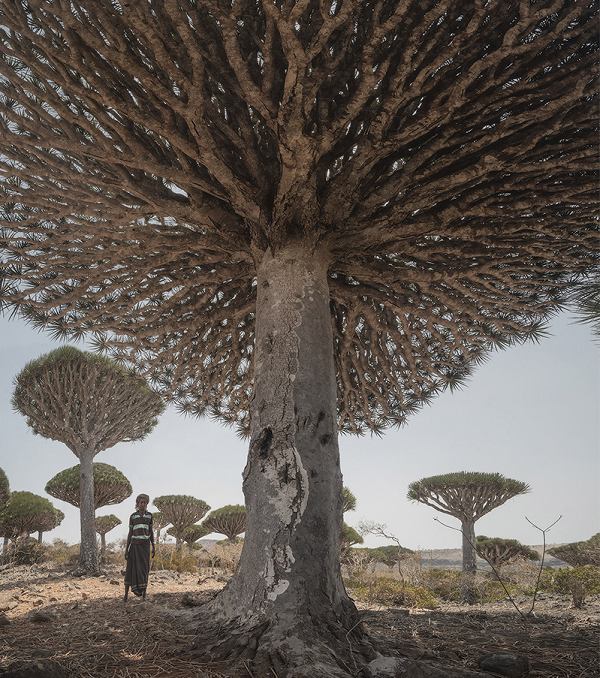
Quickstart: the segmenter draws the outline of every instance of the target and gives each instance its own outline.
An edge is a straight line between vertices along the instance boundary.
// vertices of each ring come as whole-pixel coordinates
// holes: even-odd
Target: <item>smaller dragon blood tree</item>
[[[156,544],[158,548],[160,541],[160,536],[161,530],[169,525],[170,523],[169,519],[160,511],[152,512],[153,524],[156,531]]]
[[[202,525],[206,530],[206,534],[215,533],[225,535],[230,542],[235,542],[237,537],[246,531],[246,510],[245,506],[239,505],[227,505],[211,512],[203,521]]]
[[[118,504],[122,502],[132,494],[132,486],[126,476],[112,465],[97,462],[93,464],[94,496],[94,510],[104,506]],[[45,492],[80,509],[80,465],[75,465],[56,474],[45,486]]]
[[[106,540],[105,535],[117,526],[123,522],[116,516],[112,514],[108,515],[100,516],[96,517],[95,523],[96,527],[96,532],[100,535],[101,541],[100,556],[100,560],[103,564],[106,560]]]
[[[0,507],[7,503],[10,497],[10,486],[8,478],[5,473],[1,468],[0,470]]]
[[[590,565],[596,567],[600,567],[600,533],[597,533],[589,539],[584,541],[570,543],[549,549],[548,554],[574,567],[578,567]]]
[[[476,549],[477,555],[486,561],[493,567],[495,576],[499,577],[500,570],[508,565],[518,562],[540,560],[540,554],[536,551],[514,539],[492,538],[482,535],[476,536]]]
[[[196,523],[203,518],[210,509],[210,506],[202,500],[188,495],[164,495],[154,499],[154,505],[164,514],[166,518],[173,526],[172,531],[173,536],[175,536],[177,549],[182,551],[182,546],[184,542],[184,533],[185,529]]]
[[[53,506],[48,499],[27,491],[11,491],[9,501],[0,509],[0,534],[5,540],[18,537],[22,535],[29,535],[35,532],[39,533],[38,541],[41,541],[41,534],[52,530],[59,526],[64,518],[64,514]]]
[[[461,601],[468,604],[473,604],[475,599],[476,545],[474,526],[476,521],[514,496],[529,492],[530,488],[526,483],[506,478],[498,473],[459,472],[425,478],[410,484],[407,496],[409,500],[420,502],[432,507],[438,511],[456,518],[461,521],[463,562],[462,567]]]
[[[143,379],[110,359],[65,346],[28,363],[14,379],[14,390],[11,403],[14,410],[22,414],[35,434],[64,443],[80,461],[79,468],[81,549],[75,574],[93,574],[99,571],[99,566],[95,532],[93,460],[97,454],[119,443],[142,440],[153,430],[165,406],[160,396],[149,387]]]

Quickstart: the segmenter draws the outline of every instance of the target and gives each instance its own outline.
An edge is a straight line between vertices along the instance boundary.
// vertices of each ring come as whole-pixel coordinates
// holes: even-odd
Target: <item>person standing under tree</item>
[[[147,511],[149,496],[145,494],[139,494],[136,499],[136,511],[130,516],[129,530],[125,552],[125,558],[127,562],[125,576],[125,590],[124,601],[127,602],[130,587],[134,595],[141,596],[145,601],[150,565],[150,544],[152,557],[154,558],[155,550],[152,514]]]

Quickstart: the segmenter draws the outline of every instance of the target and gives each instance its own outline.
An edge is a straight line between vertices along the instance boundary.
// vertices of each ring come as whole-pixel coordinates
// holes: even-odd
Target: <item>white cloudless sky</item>
[[[561,314],[550,324],[550,335],[538,344],[530,343],[493,354],[460,391],[444,393],[410,419],[405,428],[388,430],[384,436],[340,436],[340,450],[344,483],[357,497],[357,510],[344,515],[347,523],[355,527],[361,519],[382,523],[406,546],[413,549],[460,548],[461,534],[438,523],[435,517],[457,528],[459,522],[428,507],[405,499],[409,483],[424,477],[459,471],[497,472],[529,484],[532,492],[509,500],[476,523],[476,534],[516,539],[525,544],[541,544],[542,536],[525,518],[544,529],[562,515],[561,519],[547,534],[548,544],[585,540],[600,530],[600,370],[598,348],[587,326],[575,323],[569,314]],[[94,461],[114,465],[132,482],[134,494],[120,505],[99,508],[97,515],[116,514],[123,522],[106,536],[109,543],[126,536],[128,516],[133,510],[133,497],[142,491],[150,495],[187,494],[204,500],[214,509],[229,504],[243,503],[241,475],[246,462],[247,442],[239,439],[234,430],[207,419],[191,419],[168,409],[153,432],[142,442],[120,444],[98,454]],[[45,484],[58,472],[79,462],[65,445],[33,434],[22,415],[10,409],[14,378],[29,361],[62,345],[18,320],[1,317],[0,322],[0,467],[7,473],[12,491],[30,491],[48,498],[66,515],[62,525],[43,536],[46,542],[58,537],[72,543],[79,542],[79,510],[44,493]],[[369,535],[365,546],[383,545],[386,541]]]

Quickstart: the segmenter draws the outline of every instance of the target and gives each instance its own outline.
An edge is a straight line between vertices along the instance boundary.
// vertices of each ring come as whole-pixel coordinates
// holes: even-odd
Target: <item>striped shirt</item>
[[[132,531],[131,543],[143,543],[149,539],[153,544],[153,523],[152,514],[148,512],[142,514],[136,510],[130,517],[130,522],[129,526]]]

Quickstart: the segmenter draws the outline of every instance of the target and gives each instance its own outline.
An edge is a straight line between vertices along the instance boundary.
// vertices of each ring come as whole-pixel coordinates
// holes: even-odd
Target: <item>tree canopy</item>
[[[64,518],[64,513],[54,507],[48,499],[27,491],[11,492],[9,500],[0,510],[0,535],[7,538],[17,537],[23,534],[30,534],[34,532],[47,532],[58,526]]]
[[[96,453],[109,448],[120,442],[129,442],[144,439],[155,426],[165,406],[160,397],[141,379],[108,358],[67,346],[50,352],[28,363],[14,379],[13,408],[24,416],[34,433],[62,442],[77,456],[81,457],[82,449]]]
[[[113,466],[104,463],[96,462],[93,465],[94,495],[94,505],[95,509],[108,505],[119,504],[132,494],[132,486],[127,478]],[[58,473],[46,484],[45,491],[52,496],[79,508],[80,504],[80,466],[76,465]]]
[[[494,538],[490,538],[484,535],[478,535],[476,538],[476,549],[478,556],[485,560],[498,570],[502,567],[515,562],[529,560],[540,560],[540,553],[514,539]]]
[[[118,517],[113,514],[108,514],[110,515],[97,516],[95,520],[96,526],[96,532],[103,536],[110,531],[122,523],[122,522]]]
[[[9,500],[10,496],[10,486],[8,478],[5,472],[0,468],[0,506],[4,505]]]
[[[420,502],[430,506],[443,513],[468,521],[475,521],[513,497],[530,491],[529,485],[523,482],[507,478],[498,473],[459,472],[425,478],[410,484],[407,496],[409,500]]]
[[[184,539],[184,532],[186,528],[196,523],[203,518],[210,509],[210,506],[202,500],[188,495],[164,495],[154,499],[153,503],[161,512],[172,525],[171,532],[176,538],[179,547]]]
[[[600,568],[600,533],[598,533],[584,541],[570,543],[548,549],[548,554],[574,567],[590,565]]]
[[[206,529],[206,534],[213,533],[223,534],[231,541],[235,541],[236,537],[245,532],[246,526],[246,507],[242,505],[227,505],[209,513],[203,521],[202,526]]]
[[[82,0],[69,4],[34,0],[2,3],[0,43],[0,185],[3,226],[2,297],[32,322],[66,338],[97,330],[96,345],[149,377],[188,413],[211,413],[246,423],[252,391],[257,259],[295,239],[326,253],[337,376],[339,427],[354,432],[400,422],[442,387],[460,383],[491,348],[538,335],[543,321],[558,305],[566,285],[593,265],[597,246],[595,226],[597,138],[595,95],[596,10],[594,2],[453,2],[433,0],[358,2],[195,2]]]

